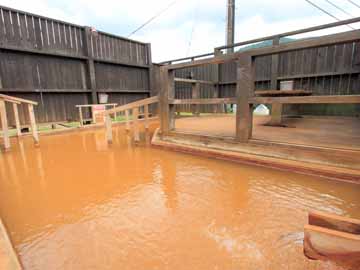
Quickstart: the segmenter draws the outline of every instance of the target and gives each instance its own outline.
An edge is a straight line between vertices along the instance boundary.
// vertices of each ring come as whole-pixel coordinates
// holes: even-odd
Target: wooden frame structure
[[[133,119],[132,121],[133,125],[134,135],[134,139],[136,142],[140,141],[139,126],[139,116],[140,108],[142,107],[144,108],[144,112],[145,128],[148,129],[149,127],[149,105],[160,102],[158,96],[154,96],[149,98],[127,104],[113,108],[104,112],[105,118],[106,136],[108,143],[112,143],[112,126],[111,115],[120,112],[125,112],[126,122],[125,121],[126,126],[126,130],[130,130],[130,111],[132,111]]]
[[[304,228],[304,253],[308,258],[316,260],[330,260],[348,269],[359,269],[360,265],[360,220],[336,215],[313,211],[309,213],[308,222]]]
[[[272,70],[277,68],[279,54],[283,52],[289,52],[303,49],[323,47],[335,44],[360,41],[360,31],[356,30],[335,34],[327,35],[316,38],[302,40],[281,44],[279,42],[280,37],[314,31],[347,24],[360,21],[360,18],[353,19],[286,33],[254,40],[243,43],[237,43],[232,46],[238,46],[255,42],[271,39],[273,40],[273,45],[269,47],[259,48],[230,54],[222,55],[221,50],[228,47],[220,47],[215,49],[215,56],[211,58],[202,59],[184,63],[165,65],[160,68],[161,78],[160,107],[161,132],[165,135],[169,134],[174,128],[175,104],[237,104],[236,119],[236,131],[235,140],[239,142],[248,142],[252,135],[252,113],[255,104],[272,104],[275,114],[273,117],[281,120],[282,104],[355,104],[360,103],[360,95],[297,96],[273,97],[267,97],[255,96],[254,71],[255,67],[254,63],[256,58],[262,56],[271,55],[272,59]],[[174,82],[180,80],[174,78],[175,74],[175,70],[180,69],[205,65],[226,63],[230,61],[236,61],[237,67],[236,98],[219,98],[201,99],[197,98],[189,99],[175,99],[175,91]],[[275,75],[271,81],[272,91],[277,90],[277,79]],[[201,83],[201,81],[191,80],[191,83]]]
[[[33,101],[1,94],[0,95],[0,112],[1,124],[3,132],[4,146],[5,150],[10,149],[10,140],[8,122],[5,102],[11,103],[15,119],[17,134],[18,138],[22,135],[21,131],[21,127],[19,118],[18,107],[19,104],[26,104],[28,109],[29,116],[32,133],[34,140],[35,144],[39,144],[39,139],[36,122],[33,106],[39,104]]]
[[[92,117],[92,121],[95,125],[96,122],[94,110],[94,107],[99,106],[105,106],[105,110],[106,108],[106,106],[112,106],[114,109],[118,104],[116,103],[108,103],[104,104],[90,104],[76,105],[76,108],[78,108],[79,112],[80,126],[82,127],[84,124],[83,112],[82,109],[85,108],[91,108]],[[116,116],[117,115],[113,116],[116,117]]]

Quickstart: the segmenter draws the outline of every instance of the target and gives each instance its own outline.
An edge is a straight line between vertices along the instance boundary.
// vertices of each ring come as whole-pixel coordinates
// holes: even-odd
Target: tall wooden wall
[[[303,89],[313,91],[313,95],[345,95],[360,94],[360,42],[352,42],[327,46],[319,48],[305,49],[290,52],[286,52],[278,54],[278,67],[275,74],[278,90],[281,81],[290,80],[294,80],[296,89]],[[220,64],[217,69],[216,65],[182,69],[176,71],[176,76],[184,77],[192,71],[195,79],[218,81],[220,82],[219,91],[219,97],[235,97],[236,62],[229,62],[224,64]],[[285,114],[320,115],[360,116],[360,105],[322,104],[306,104],[302,105],[285,105]],[[256,79],[255,86],[257,90],[264,90],[271,89],[272,63],[272,55],[257,57],[255,60],[255,75]],[[177,98],[191,98],[191,93],[190,88],[177,83],[176,86],[176,94]],[[201,97],[207,97],[211,96],[211,86],[206,86],[202,92]],[[182,105],[177,110],[190,111],[190,107]],[[210,110],[202,107],[202,112],[207,112]]]
[[[149,75],[152,69],[151,52],[150,44],[140,42],[120,37],[85,27],[5,7],[0,6],[0,93],[21,97],[39,102],[35,109],[36,117],[38,122],[49,122],[78,120],[78,114],[75,104],[88,104],[97,102],[98,93],[109,93],[109,101],[121,104],[148,97],[151,93],[151,80]],[[27,121],[23,108],[19,108],[22,124]],[[13,115],[9,113],[9,120],[13,125]]]

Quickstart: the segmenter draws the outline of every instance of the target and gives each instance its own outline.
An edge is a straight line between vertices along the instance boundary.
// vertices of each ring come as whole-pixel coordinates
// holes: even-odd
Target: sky
[[[168,10],[145,27],[130,37],[133,39],[151,43],[153,62],[159,62],[199,54],[211,52],[214,47],[225,45],[225,36],[226,0],[177,0]],[[0,5],[14,8],[82,25],[91,26],[103,31],[126,37],[135,29],[175,0],[24,0],[0,0]],[[327,23],[334,22],[334,19],[318,10],[304,0],[236,0],[235,23],[235,42],[244,41],[250,39]],[[351,17],[335,8],[325,0],[311,0],[315,3],[341,19],[347,19]],[[353,16],[360,16],[360,9],[346,0],[330,0],[335,4],[344,9]],[[330,30],[334,32],[352,30],[345,26]],[[351,0],[356,3],[360,6],[360,0]],[[316,32],[310,35],[317,35],[325,33]]]

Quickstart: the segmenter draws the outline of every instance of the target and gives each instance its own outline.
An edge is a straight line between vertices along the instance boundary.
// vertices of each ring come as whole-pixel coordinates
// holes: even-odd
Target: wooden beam
[[[144,108],[144,116],[145,122],[144,126],[145,124],[145,129],[148,129],[149,127],[149,105],[145,105]]]
[[[253,97],[249,99],[249,103],[254,104],[271,104],[275,103],[290,104],[356,104],[360,103],[360,95],[325,95],[323,96],[307,96],[285,97]]]
[[[304,230],[304,253],[308,258],[327,261],[330,260],[347,269],[360,269],[360,235],[358,235],[342,232],[321,227],[310,225],[305,225]]]
[[[237,63],[237,81],[238,79],[236,90],[237,105],[236,118],[236,140],[240,142],[247,142],[251,138],[252,132],[252,125],[253,119],[252,104],[249,104],[249,98],[254,95],[254,68],[253,59],[249,56],[245,55],[244,57],[241,57]]]
[[[199,80],[195,79],[189,79],[176,77],[175,79],[174,77],[174,81],[177,82],[189,83],[194,84],[198,83],[203,84],[208,84],[213,85],[216,83],[212,81]]]
[[[169,104],[232,104],[236,103],[237,99],[235,98],[201,98],[199,99],[169,99]]]
[[[37,128],[35,116],[34,111],[33,104],[28,104],[28,108],[29,116],[31,127],[33,138],[36,145],[40,144],[39,143],[39,138]]]
[[[6,101],[15,103],[20,104],[18,103],[23,103],[35,105],[38,105],[38,103],[31,100],[20,98],[15,97],[2,94],[0,94],[0,98],[5,100]]]
[[[85,51],[87,58],[87,74],[89,86],[90,89],[92,94],[92,103],[94,104],[98,103],[98,100],[96,87],[96,83],[95,68],[93,55],[91,46],[92,36],[92,32],[90,27],[85,27],[84,46]]]
[[[312,93],[312,91],[302,90],[263,90],[259,91],[255,91],[255,96],[302,96],[311,95]]]
[[[130,122],[129,115],[129,110],[125,110],[125,120],[126,130],[129,131],[130,129],[130,125],[129,120]]]
[[[6,111],[5,100],[0,98],[0,113],[1,123],[2,127],[4,144],[5,150],[11,149],[10,148],[10,142],[8,124]]]
[[[308,219],[309,225],[317,226],[322,227],[329,229],[340,231],[348,233],[356,234],[360,235],[360,220],[352,218],[344,217],[332,214],[320,212],[318,211],[311,211],[309,214]]]
[[[18,109],[18,104],[14,103],[12,104],[13,108],[14,116],[16,127],[17,132],[17,136],[20,137],[22,135],[21,132],[21,128],[19,116]]]
[[[116,112],[127,111],[125,110],[131,109],[135,107],[139,107],[149,104],[155,103],[159,101],[159,97],[158,96],[154,96],[146,99],[144,99],[130,103],[111,109],[105,111],[104,113],[107,114],[113,114]]]
[[[110,144],[112,144],[113,140],[112,131],[112,124],[111,117],[109,114],[105,116],[106,135],[107,141]]]
[[[82,107],[78,107],[79,111],[79,115],[80,125],[82,127],[84,123],[83,118],[82,111]]]
[[[174,71],[170,71],[165,67],[160,67],[160,77],[161,81],[160,86],[160,101],[159,105],[160,123],[160,128],[162,135],[164,135],[168,134],[171,128],[170,127],[170,111],[169,106],[170,108],[169,97],[170,97],[169,92],[169,87],[171,79],[170,77],[174,78],[173,77]]]
[[[139,142],[140,141],[139,126],[139,119],[138,121],[139,114],[139,107],[135,107],[132,109],[133,115],[133,124],[134,140],[135,142]]]

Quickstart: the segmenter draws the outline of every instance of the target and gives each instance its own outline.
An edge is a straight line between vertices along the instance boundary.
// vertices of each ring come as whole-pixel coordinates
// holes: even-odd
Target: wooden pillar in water
[[[147,104],[145,105],[144,106],[144,118],[145,124],[144,122],[145,128],[146,129],[150,128],[149,127],[149,105]]]
[[[198,82],[194,83],[192,83],[192,97],[193,99],[197,99],[200,98],[200,83]],[[192,114],[198,116],[200,115],[200,109],[198,104],[193,104],[192,107]]]
[[[112,122],[110,114],[106,114],[105,119],[106,131],[106,135],[107,141],[110,145],[111,144],[113,140],[112,133]]]
[[[129,131],[130,130],[129,115],[129,110],[125,110],[125,117],[126,131]]]
[[[139,114],[139,107],[134,107],[133,110],[133,124],[134,140],[135,142],[139,142],[140,140],[139,127],[139,123],[137,122],[139,122],[138,118]]]
[[[28,108],[30,121],[31,126],[32,134],[35,144],[39,144],[39,138],[36,123],[34,111],[33,105],[32,104],[28,104]]]
[[[19,116],[18,109],[18,104],[14,103],[11,105],[13,106],[14,116],[16,127],[17,133],[17,135],[19,138],[22,134],[21,133],[21,128]]]
[[[3,137],[5,150],[11,149],[10,148],[10,141],[9,134],[7,117],[6,112],[5,101],[2,99],[0,99],[0,114],[2,127],[3,133]]]
[[[245,54],[238,59],[237,66],[237,77],[236,96],[237,100],[236,123],[236,140],[240,142],[247,142],[251,138],[252,132],[253,113],[251,104],[249,104],[249,98],[254,95],[254,68],[253,61],[251,56]]]

